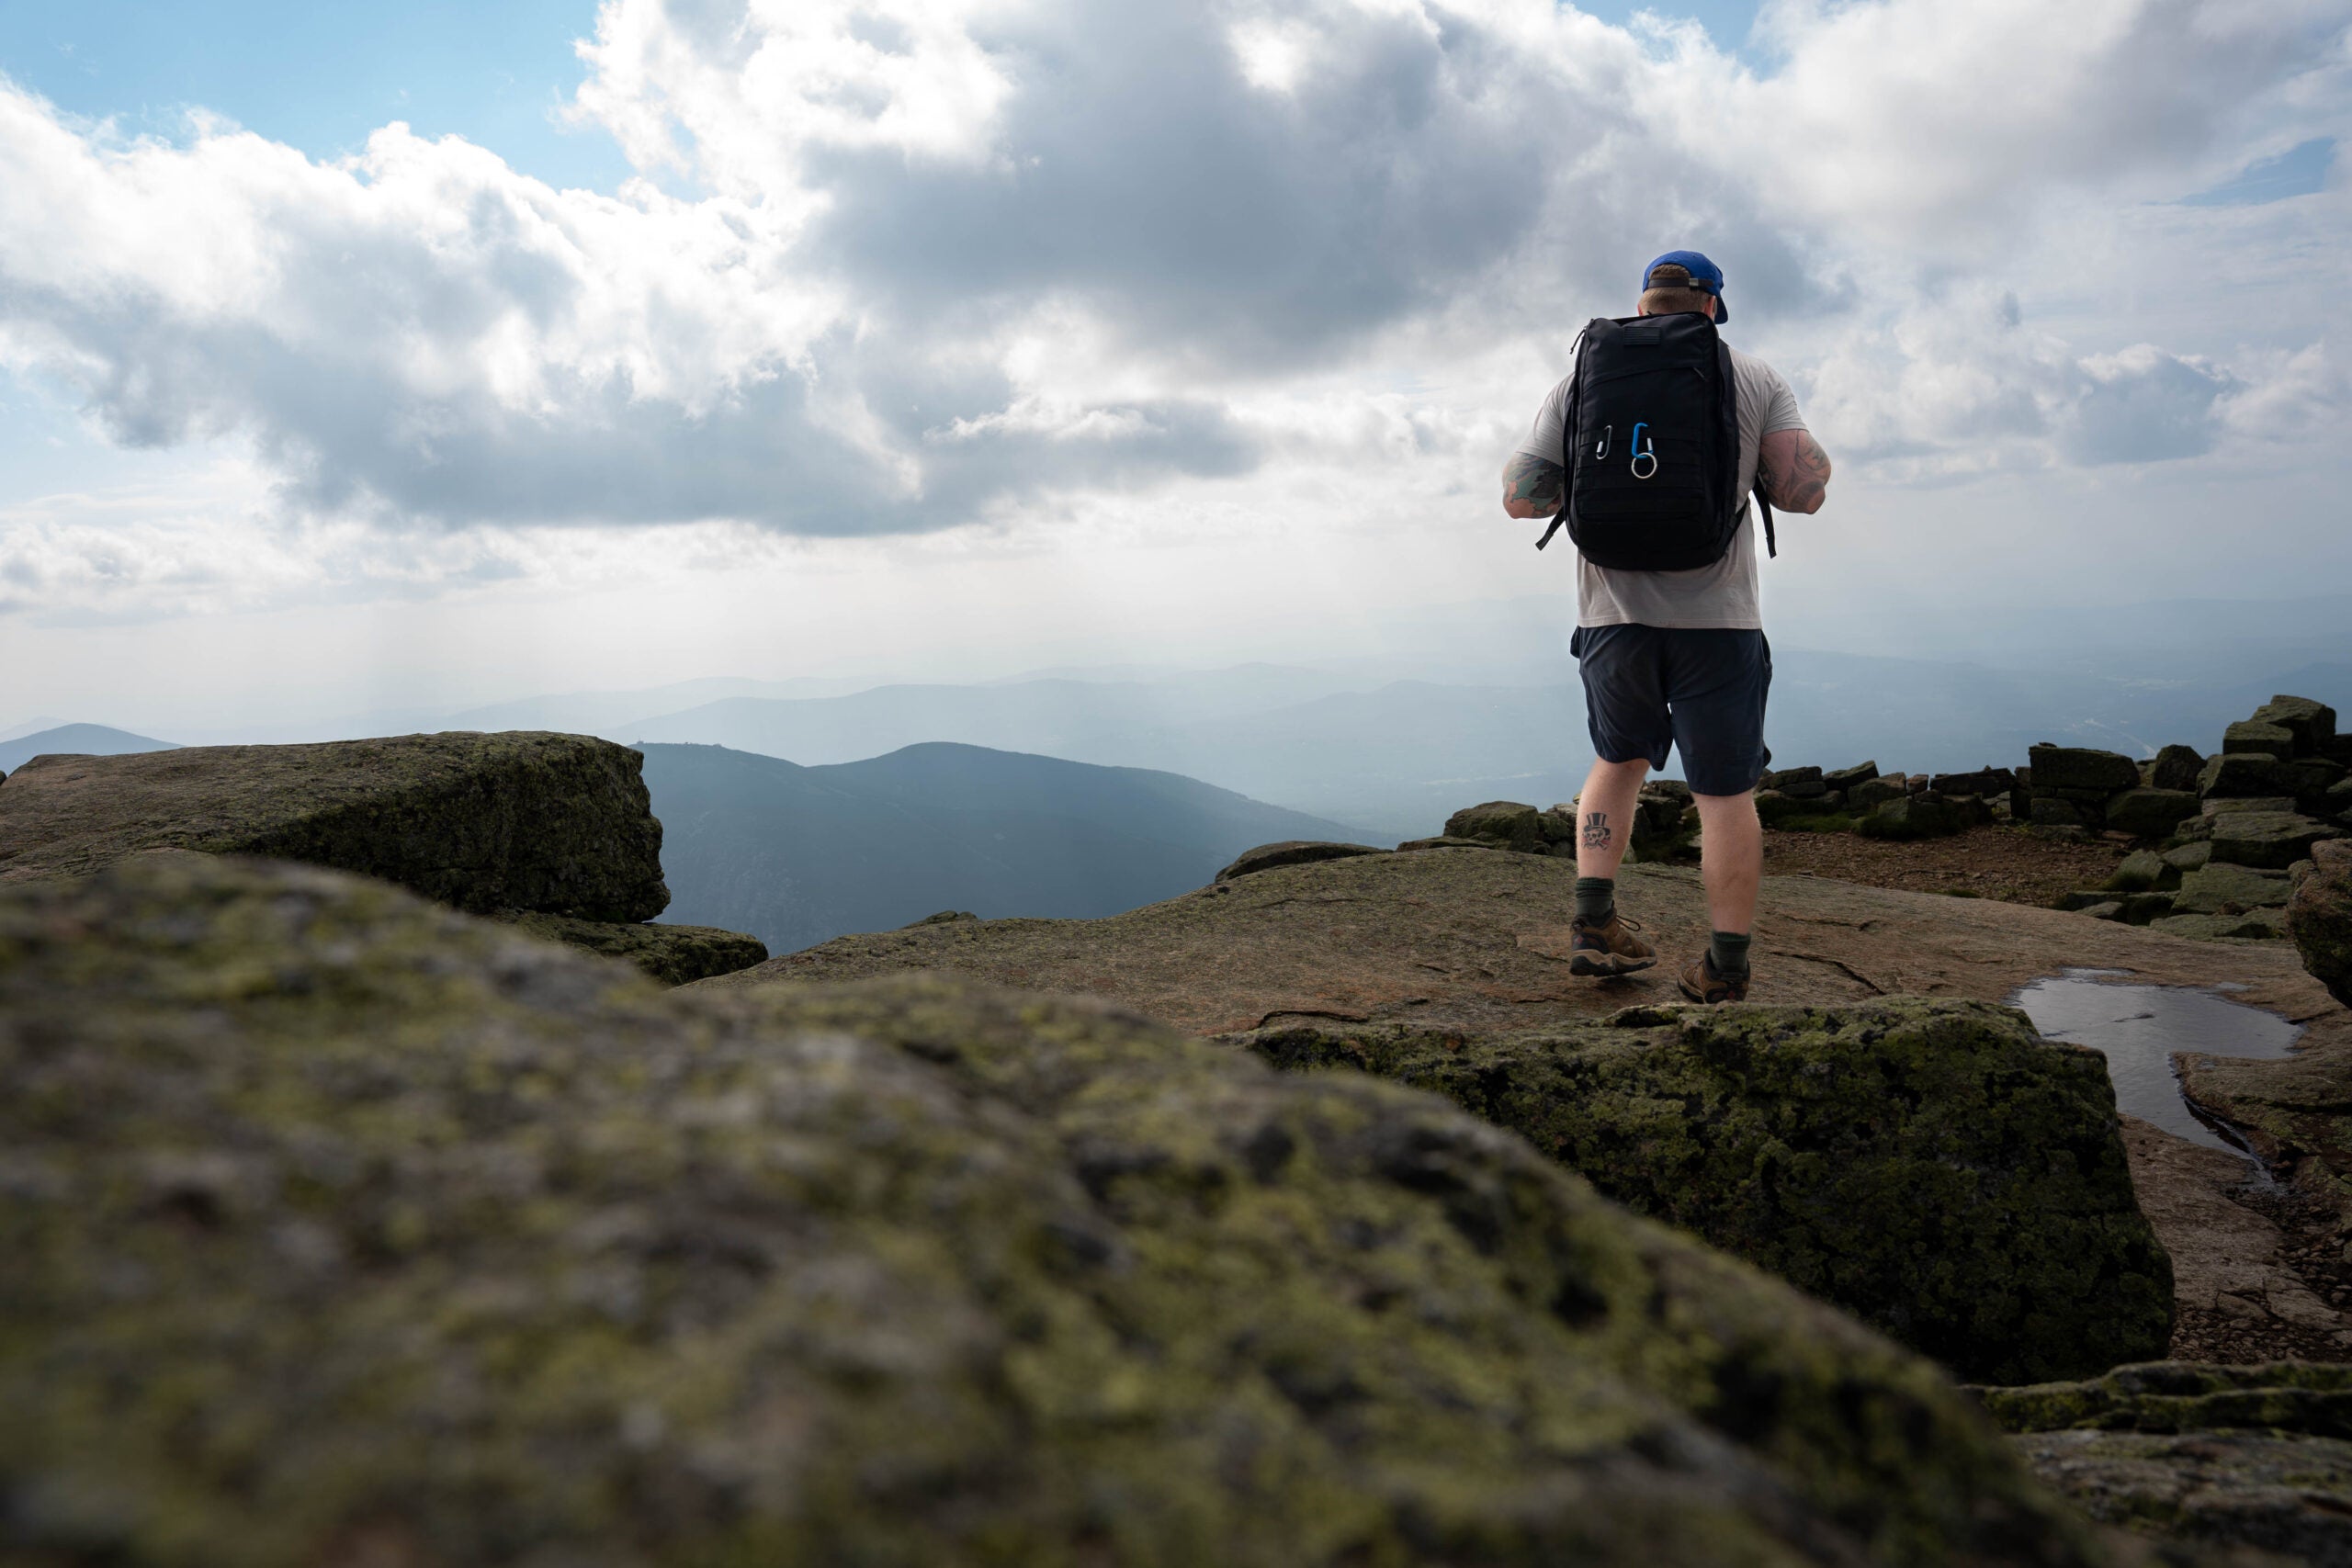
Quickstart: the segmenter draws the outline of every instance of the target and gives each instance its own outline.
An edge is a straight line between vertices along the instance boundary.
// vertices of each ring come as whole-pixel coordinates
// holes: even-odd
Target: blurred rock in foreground
[[[1284,1075],[1112,1010],[917,977],[859,987],[666,994],[615,967],[328,871],[175,855],[138,857],[96,877],[0,887],[0,1549],[22,1562],[141,1564],[828,1562],[892,1563],[2094,1563],[2105,1555],[1933,1367],[1763,1275],[1612,1205],[1521,1142],[1438,1100],[1356,1074]]]

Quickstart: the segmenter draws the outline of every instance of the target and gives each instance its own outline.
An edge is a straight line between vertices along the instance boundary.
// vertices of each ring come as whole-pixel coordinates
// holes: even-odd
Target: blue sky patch
[[[2332,136],[2308,140],[2283,152],[2253,163],[2233,178],[2200,193],[2183,198],[2180,204],[2194,206],[2256,206],[2314,193],[2324,189],[2336,144]]]

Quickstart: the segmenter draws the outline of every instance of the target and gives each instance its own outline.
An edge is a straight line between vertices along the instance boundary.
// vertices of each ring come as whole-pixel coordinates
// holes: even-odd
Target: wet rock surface
[[[355,878],[302,867],[179,855],[137,857],[96,877],[0,887],[0,1530],[20,1562],[198,1564],[827,1562],[871,1563],[2083,1563],[2108,1560],[1933,1369],[1830,1309],[1611,1203],[1516,1140],[1439,1100],[1356,1074],[1285,1075],[1100,1005],[1001,994],[934,978],[754,994],[666,993],[622,970]]]
[[[285,859],[379,876],[459,908],[484,913],[511,908],[623,923],[650,919],[669,903],[660,864],[661,826],[652,816],[637,751],[589,737],[519,732],[442,734],[309,745],[209,747],[109,757],[47,756],[29,763],[0,784],[0,882],[93,871],[140,851],[166,848]]]
[[[1303,1024],[1230,1036],[1227,1042],[1291,1071],[1345,1066],[1437,1093],[1526,1139],[1636,1212],[1674,1224],[1860,1317],[1967,1377],[2012,1382],[2080,1374],[2164,1353],[2172,1330],[2172,1269],[2137,1205],[2103,1063],[2088,1053],[2044,1043],[2019,1013],[1984,1004],[1900,1000],[1842,1007],[1639,1010],[1580,1030],[1479,1035],[1395,1025]]]
[[[597,921],[524,911],[507,911],[494,917],[540,938],[629,963],[663,985],[677,986],[752,967],[769,957],[765,945],[753,937],[716,928],[684,925]]]

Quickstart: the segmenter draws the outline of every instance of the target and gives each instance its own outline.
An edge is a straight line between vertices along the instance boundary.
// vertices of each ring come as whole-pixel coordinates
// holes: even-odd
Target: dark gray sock
[[[1726,978],[1746,978],[1749,973],[1750,933],[1712,932],[1710,958],[1715,973]]]
[[[1614,911],[1614,878],[1578,876],[1575,884],[1576,917],[1593,924],[1605,923]]]

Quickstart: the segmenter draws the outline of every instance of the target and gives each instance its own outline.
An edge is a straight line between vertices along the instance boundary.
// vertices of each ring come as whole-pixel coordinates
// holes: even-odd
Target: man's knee
[[[1646,774],[1650,764],[1646,759],[1638,757],[1626,761],[1615,761],[1605,759],[1596,759],[1595,770],[1613,779],[1630,778],[1638,781]]]

